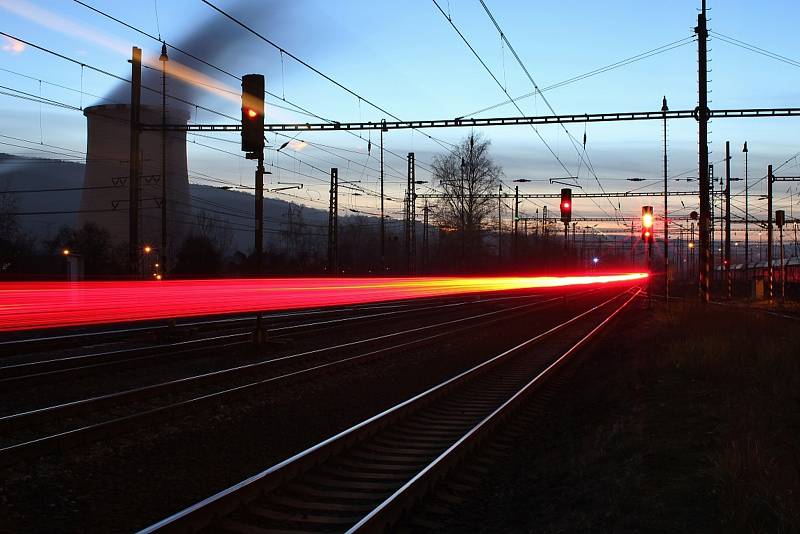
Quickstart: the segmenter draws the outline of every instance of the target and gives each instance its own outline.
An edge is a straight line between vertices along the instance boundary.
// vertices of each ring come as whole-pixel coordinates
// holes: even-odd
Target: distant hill
[[[0,153],[0,194],[6,192],[13,196],[22,229],[30,237],[40,240],[52,237],[62,225],[72,226],[76,225],[84,176],[84,164],[37,158],[26,158]],[[193,220],[188,222],[198,230],[204,222],[209,222],[226,233],[230,239],[231,250],[251,251],[253,244],[253,230],[254,198],[252,194],[199,184],[190,184]],[[270,198],[265,200],[265,239],[267,247],[276,246],[283,240],[282,235],[288,230],[290,209],[296,229],[298,213],[302,213],[305,233],[315,240],[323,240],[327,234],[328,211],[302,206],[295,203]],[[371,218],[376,225],[379,219]]]

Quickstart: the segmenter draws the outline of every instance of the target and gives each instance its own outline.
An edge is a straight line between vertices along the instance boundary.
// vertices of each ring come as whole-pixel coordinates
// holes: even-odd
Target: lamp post
[[[668,108],[665,95],[662,102],[663,126],[663,166],[664,188],[664,236],[663,236],[664,250],[665,301],[669,303],[669,253],[668,216],[668,182],[667,143],[667,114]]]

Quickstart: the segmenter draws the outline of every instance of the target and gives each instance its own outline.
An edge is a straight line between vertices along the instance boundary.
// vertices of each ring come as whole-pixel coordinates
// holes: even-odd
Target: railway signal
[[[241,135],[242,151],[257,154],[263,152],[264,142],[264,95],[265,85],[264,76],[259,74],[247,74],[242,77],[242,131]]]
[[[654,241],[653,231],[654,217],[654,213],[653,206],[642,206],[642,240],[646,245],[646,256],[648,271],[652,271],[652,245]],[[652,306],[652,289],[651,284],[648,279],[648,306]]]
[[[646,243],[650,244],[654,241],[653,230],[654,219],[653,210],[653,206],[642,206],[642,240]]]
[[[560,203],[561,221],[565,223],[565,224],[571,222],[572,208],[572,192],[571,188],[561,188],[561,201]]]
[[[564,224],[564,249],[567,250],[568,246],[568,230],[571,219],[572,211],[572,192],[571,188],[561,188],[561,199],[559,207],[560,207],[561,220]]]

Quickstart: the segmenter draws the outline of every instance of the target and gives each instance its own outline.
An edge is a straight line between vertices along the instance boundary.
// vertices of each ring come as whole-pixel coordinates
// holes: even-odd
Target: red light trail
[[[648,277],[646,273],[582,276],[504,277],[334,278],[300,278],[90,282],[0,282],[0,331],[13,331],[72,326],[94,325],[148,320],[348,305],[405,299],[520,289],[546,288],[635,281]]]

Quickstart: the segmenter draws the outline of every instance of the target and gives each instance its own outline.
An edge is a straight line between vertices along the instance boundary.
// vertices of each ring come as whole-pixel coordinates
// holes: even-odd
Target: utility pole
[[[576,238],[576,229],[577,223],[573,222],[572,225],[572,240],[573,256],[575,252],[576,242],[575,244]]]
[[[386,121],[382,118],[382,127],[380,131],[380,244],[381,264],[382,270],[386,270],[385,241],[385,223],[384,200],[384,144],[383,142],[384,134],[387,130],[385,125]]]
[[[428,202],[426,198],[424,202],[423,213],[423,249],[422,268],[423,272],[427,272],[429,254],[428,250],[429,245],[428,236],[428,215],[429,211]]]
[[[708,117],[709,113],[707,98],[707,41],[708,35],[706,15],[706,0],[702,0],[702,8],[698,16],[698,21],[695,31],[698,37],[698,106],[696,112],[696,118],[698,122],[698,165],[700,198],[699,231],[699,289],[701,302],[708,303],[710,299],[710,269],[711,263],[710,252],[709,225],[711,217],[709,195],[708,156]]]
[[[714,166],[712,163],[709,167],[709,174],[708,174],[710,193],[710,220],[709,224],[710,258],[710,268],[709,282],[712,288],[716,277],[716,273],[715,269],[717,245],[716,228],[716,204],[715,181]]]
[[[408,184],[408,218],[407,222],[408,226],[407,243],[407,272],[411,274],[415,272],[415,254],[416,250],[415,231],[416,212],[415,207],[416,194],[415,189],[416,182],[415,177],[415,156],[413,152],[409,152],[407,156],[408,170],[407,168]]]
[[[785,301],[785,294],[786,272],[786,268],[784,258],[783,231],[783,224],[779,227],[780,253],[781,275],[781,298],[784,303]],[[781,209],[781,215],[783,220],[783,212]]]
[[[547,212],[547,206],[543,206],[542,214],[543,214],[542,218],[543,230],[543,236],[546,240],[548,236]]]
[[[631,266],[635,265],[635,225],[633,221],[631,223],[631,242],[630,246],[631,250]]]
[[[662,102],[663,124],[663,166],[664,188],[664,234],[663,238],[664,246],[665,299],[667,304],[669,303],[669,280],[670,276],[669,269],[669,248],[668,197],[668,181],[667,142],[667,119],[666,114],[668,110],[666,98],[664,95]]]
[[[772,261],[773,253],[773,186],[774,178],[772,169],[772,165],[768,165],[768,177],[767,208],[768,212],[767,227],[767,252],[768,274],[768,297],[771,302],[774,297],[774,290],[773,285],[774,277],[774,273]]]
[[[257,74],[247,74],[242,77],[242,149],[245,153],[246,159],[257,159],[257,165],[255,173],[255,206],[254,210],[255,224],[254,240],[255,268],[256,275],[260,275],[262,270],[263,254],[263,220],[264,164],[264,109],[265,79],[263,75]]]
[[[263,198],[264,192],[264,176],[265,172],[263,147],[257,154],[257,164],[255,186],[255,243],[256,265],[256,274],[260,276],[263,266],[263,235],[264,231],[263,224],[264,216],[263,212],[264,206]]]
[[[586,227],[582,228],[582,233],[581,254],[581,261],[585,263],[586,257],[585,253],[586,239]]]
[[[513,254],[515,261],[518,255],[518,234],[519,212],[519,186],[515,186],[514,209],[514,215],[513,238]]]
[[[159,59],[162,65],[162,110],[161,117],[162,121],[161,140],[161,187],[162,191],[161,206],[161,237],[160,272],[166,275],[167,263],[167,186],[166,135],[167,137],[166,126],[167,121],[166,114],[166,68],[168,59],[166,43],[162,43],[162,47],[161,54]]]
[[[328,232],[328,271],[329,275],[334,276],[338,271],[338,168],[331,168],[330,175],[329,223]]]
[[[695,224],[693,220],[691,223],[691,236],[690,234],[691,242],[690,255],[689,262],[690,266],[689,271],[691,276],[693,276],[694,267],[695,263],[695,246],[696,248],[695,239]]]
[[[745,237],[744,241],[745,247],[745,277],[748,283],[748,295],[749,293],[749,217],[749,194],[748,171],[748,146],[746,140],[742,150],[745,156]]]
[[[129,174],[129,273],[134,276],[139,276],[139,209],[140,153],[140,132],[141,72],[142,49],[133,46],[132,53],[131,100]]]
[[[460,238],[462,267],[466,259],[466,222],[465,203],[464,178],[466,163],[462,156],[461,160],[460,171],[460,220],[461,226],[460,231],[461,235]]]
[[[730,202],[731,196],[730,183],[731,185],[730,168],[730,142],[726,140],[725,151],[726,164],[725,204],[725,228],[724,263],[726,276],[727,294],[729,299],[732,298],[731,247],[731,207]]]
[[[498,225],[497,229],[498,233],[498,260],[502,263],[502,184],[500,184],[498,190]]]

